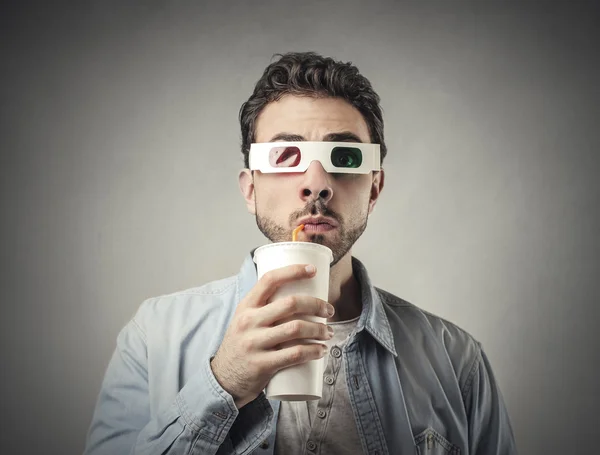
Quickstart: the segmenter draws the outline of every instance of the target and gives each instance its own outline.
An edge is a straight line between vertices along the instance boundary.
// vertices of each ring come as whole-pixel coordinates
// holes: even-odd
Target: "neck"
[[[330,322],[344,321],[356,318],[360,315],[362,308],[361,292],[359,283],[355,278],[353,272],[351,258],[351,252],[348,252],[342,259],[330,269],[329,296],[329,302],[335,307],[336,311],[333,317],[328,320]]]

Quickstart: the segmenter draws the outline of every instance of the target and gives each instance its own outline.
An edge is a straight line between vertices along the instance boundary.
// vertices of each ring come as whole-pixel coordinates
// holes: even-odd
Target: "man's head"
[[[240,121],[242,132],[242,149],[247,169],[249,165],[250,144],[282,141],[360,142],[380,144],[381,161],[385,157],[386,151],[383,134],[383,122],[379,99],[368,80],[361,75],[356,67],[311,53],[290,53],[268,66],[248,101],[241,106]],[[240,174],[240,188],[246,200],[248,210],[255,215],[259,229],[273,242],[290,241],[292,230],[303,221],[306,227],[300,239],[323,244],[331,248],[334,256],[334,264],[347,254],[365,229],[368,216],[373,209],[383,185],[383,170],[359,174],[327,173],[319,161],[313,161],[305,172],[281,173],[265,173],[244,169]]]
[[[244,156],[245,168],[249,167],[248,156],[251,143],[256,142],[256,121],[266,105],[287,95],[318,97],[339,97],[354,106],[362,115],[368,127],[371,143],[380,144],[382,163],[387,151],[384,140],[384,122],[379,97],[365,77],[359,73],[358,68],[350,63],[341,62],[310,52],[304,53],[287,53],[268,66],[255,86],[253,93],[240,109],[239,116],[242,138],[242,152]]]

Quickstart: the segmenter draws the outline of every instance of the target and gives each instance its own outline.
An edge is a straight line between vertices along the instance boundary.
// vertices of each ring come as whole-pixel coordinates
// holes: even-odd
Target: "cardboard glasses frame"
[[[249,156],[249,170],[258,170],[264,173],[282,173],[305,172],[313,161],[319,161],[327,172],[334,173],[364,174],[381,169],[380,160],[380,144],[338,142],[323,142],[296,141],[292,142],[281,142],[255,143],[251,144]]]

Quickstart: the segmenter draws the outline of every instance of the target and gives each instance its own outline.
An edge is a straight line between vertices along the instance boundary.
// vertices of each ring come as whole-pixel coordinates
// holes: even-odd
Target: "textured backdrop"
[[[0,14],[1,287],[2,392],[1,453],[80,454],[102,378],[118,332],[145,298],[193,286],[236,273],[247,251],[264,242],[237,189],[237,170],[242,166],[237,111],[275,52],[311,50],[355,63],[381,94],[389,150],[385,191],[354,253],[368,266],[374,283],[465,328],[482,342],[490,357],[511,416],[521,454],[559,454],[596,452],[600,402],[598,390],[599,220],[600,73],[597,24],[600,17],[590,3],[522,2],[451,2],[305,1],[142,2],[104,1],[3,4]]]

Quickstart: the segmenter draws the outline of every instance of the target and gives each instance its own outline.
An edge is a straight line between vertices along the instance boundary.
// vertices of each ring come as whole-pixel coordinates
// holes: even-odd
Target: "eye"
[[[286,147],[277,159],[275,165],[279,167],[294,167],[299,165],[301,159],[301,155],[300,151],[298,147]]]
[[[355,157],[350,153],[345,153],[339,157],[339,163],[344,167],[352,167],[355,162]]]
[[[362,155],[361,150],[353,147],[335,147],[332,151],[332,155],[331,157],[332,163],[335,167],[346,168],[358,168],[362,163]]]

